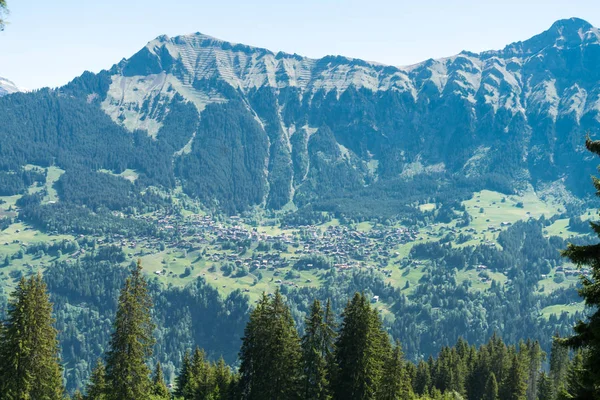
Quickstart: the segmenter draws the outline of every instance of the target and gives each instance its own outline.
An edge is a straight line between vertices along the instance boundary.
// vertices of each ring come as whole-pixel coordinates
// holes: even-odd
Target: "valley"
[[[242,338],[254,306],[285,303],[288,322],[302,335],[314,299],[330,305],[332,313],[339,317],[352,297],[377,310],[382,332],[401,341],[404,356],[416,365],[463,339],[474,346],[493,343],[498,334],[510,347],[529,337],[549,354],[554,335],[569,336],[575,323],[590,314],[578,293],[583,277],[593,277],[590,267],[578,268],[560,254],[571,244],[588,245],[596,242],[589,221],[596,221],[600,204],[589,181],[598,163],[586,150],[600,134],[599,70],[600,30],[582,19],[560,19],[539,35],[498,50],[459,54],[406,67],[387,66],[337,55],[316,59],[229,42],[200,33],[154,39],[135,54],[98,73],[85,72],[60,88],[5,94],[0,101],[0,313],[6,309],[11,293],[27,278],[32,286],[43,277],[54,314],[67,391],[83,388],[98,358],[108,351],[120,291],[132,271],[147,280],[156,340],[152,361],[160,362],[167,382],[174,382],[187,350],[199,345],[206,350],[206,358],[238,367]]]
[[[385,277],[385,281],[409,296],[423,276],[431,267],[431,260],[413,257],[411,251],[416,244],[443,243],[457,249],[478,245],[503,250],[498,243],[498,235],[517,222],[543,218],[548,220],[542,231],[545,238],[552,236],[567,240],[582,236],[581,232],[571,231],[563,204],[553,198],[542,199],[532,190],[516,195],[511,195],[485,190],[473,194],[472,198],[460,203],[465,215],[453,210],[449,221],[435,222],[440,213],[440,204],[422,204],[416,208],[423,216],[423,221],[414,226],[388,221],[343,222],[327,213],[321,213],[328,222],[295,226],[285,226],[285,212],[269,213],[258,210],[243,217],[213,216],[202,209],[202,205],[179,192],[171,194],[180,206],[170,213],[164,210],[138,215],[120,216],[124,218],[133,218],[155,226],[156,234],[151,236],[111,235],[86,235],[85,241],[94,243],[90,248],[76,244],[84,235],[46,233],[16,219],[19,209],[16,203],[21,196],[0,196],[0,214],[14,221],[0,232],[0,260],[10,259],[0,272],[5,291],[13,287],[21,276],[51,267],[54,262],[73,262],[107,248],[118,249],[123,267],[133,260],[141,259],[148,276],[166,286],[185,286],[201,276],[225,297],[235,290],[243,291],[254,303],[264,292],[271,293],[284,286],[297,289],[305,287],[318,288],[324,272],[334,269],[339,272],[373,270]],[[470,265],[463,264],[454,270],[458,284],[465,282],[472,291],[487,291],[494,280],[499,285],[507,285],[507,271],[499,271],[482,264]],[[539,290],[547,294],[560,289],[567,289],[577,284],[579,273],[572,265],[560,263],[539,278]],[[59,200],[53,186],[64,171],[53,167],[48,169],[46,183],[33,185],[29,190],[30,195],[44,190],[43,204],[54,204]],[[543,317],[584,310],[570,303],[553,305],[540,310]],[[580,216],[587,220],[594,211],[589,211]],[[382,299],[380,305],[386,308],[386,301]],[[136,176],[132,170],[126,176]]]

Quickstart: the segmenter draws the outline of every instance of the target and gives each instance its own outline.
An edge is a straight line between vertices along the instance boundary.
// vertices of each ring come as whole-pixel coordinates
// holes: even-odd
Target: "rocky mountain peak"
[[[510,44],[501,52],[508,56],[528,56],[535,55],[541,51],[550,48],[567,49],[590,44],[596,44],[600,43],[600,30],[594,27],[585,20],[577,18],[570,18],[556,21],[549,29],[527,40]]]

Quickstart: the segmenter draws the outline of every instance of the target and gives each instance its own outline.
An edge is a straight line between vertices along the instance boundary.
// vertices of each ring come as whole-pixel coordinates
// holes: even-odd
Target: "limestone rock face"
[[[584,163],[582,155],[585,133],[597,134],[600,129],[600,30],[578,18],[557,21],[546,31],[527,40],[510,44],[501,50],[473,53],[465,51],[453,56],[403,67],[383,65],[336,55],[315,59],[223,41],[200,33],[174,37],[159,36],[134,55],[100,74],[86,73],[61,90],[99,106],[113,121],[132,133],[142,131],[157,141],[159,150],[173,155],[173,173],[187,193],[235,212],[255,205],[278,209],[292,203],[299,207],[325,197],[343,196],[377,185],[386,196],[401,197],[402,193],[394,193],[393,183],[425,176],[465,179],[484,187],[520,188],[557,182],[574,192],[587,185],[592,168]]]

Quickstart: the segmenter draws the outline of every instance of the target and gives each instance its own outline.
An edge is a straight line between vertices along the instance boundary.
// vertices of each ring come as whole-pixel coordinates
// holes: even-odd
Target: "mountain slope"
[[[477,54],[468,52],[407,67],[387,66],[339,56],[314,59],[222,41],[199,33],[171,38],[161,35],[133,56],[98,74],[86,73],[57,92],[99,106],[113,121],[131,132],[152,138],[157,153],[172,159],[172,174],[187,193],[232,214],[256,205],[278,209],[290,204],[340,211],[359,208],[367,200],[376,198],[390,205],[391,214],[398,209],[399,196],[404,202],[439,196],[440,188],[419,181],[430,178],[452,191],[460,187],[470,191],[488,188],[509,192],[527,187],[558,183],[579,194],[592,169],[582,163],[584,132],[596,133],[600,125],[600,31],[581,19],[558,20],[550,29],[526,41],[511,44],[500,50]],[[126,166],[148,176],[148,163],[128,162]],[[146,157],[147,142],[140,151]],[[352,205],[341,209],[341,203]]]

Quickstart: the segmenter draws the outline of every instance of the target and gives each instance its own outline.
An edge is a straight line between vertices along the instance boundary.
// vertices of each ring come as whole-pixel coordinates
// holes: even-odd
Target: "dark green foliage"
[[[176,379],[176,389],[174,393],[176,397],[184,397],[185,392],[184,391],[191,379],[191,373],[192,375],[191,366],[191,356],[189,350],[185,352],[182,362],[181,367],[178,375]]]
[[[377,311],[371,308],[370,304],[364,294],[356,293],[343,312],[343,320],[336,343],[335,358],[337,368],[333,375],[332,388],[334,399],[375,399],[382,376],[386,357],[391,348],[387,334],[383,330],[380,318]]]
[[[170,399],[170,394],[164,379],[165,378],[159,361],[156,365],[153,375],[152,382],[152,386],[150,391],[156,400],[166,400]]]
[[[86,207],[59,202],[54,204],[40,205],[38,196],[25,196],[20,199],[21,209],[18,217],[23,221],[29,223],[39,229],[53,232],[86,234],[90,235],[103,234],[119,234],[133,237],[138,236],[152,235],[156,234],[156,227],[142,220],[131,218],[123,218],[115,215],[107,210],[92,211]]]
[[[230,213],[243,210],[249,206],[260,204],[266,191],[266,179],[264,173],[268,139],[258,124],[242,103],[233,101],[220,105],[209,105],[203,113],[196,136],[192,144],[191,153],[183,155],[178,159],[176,166],[177,175],[184,179],[183,184],[184,190],[191,195],[196,196],[211,206],[214,201],[218,207]]]
[[[493,372],[489,376],[485,386],[485,389],[483,395],[483,400],[497,400],[499,399],[498,394],[498,386],[496,378]]]
[[[151,382],[149,378],[150,371],[146,363],[148,358],[152,355],[152,349],[155,342],[153,332],[155,327],[152,321],[150,312],[152,305],[145,279],[142,274],[141,260],[126,281],[120,295],[114,325],[114,329],[110,343],[110,348],[106,356],[106,366],[107,398],[113,400],[144,400],[151,389]]]
[[[279,113],[275,90],[267,87],[262,87],[249,95],[249,100],[261,121],[263,121],[265,131],[269,138],[269,163],[268,168],[269,174],[268,178],[269,190],[269,195],[267,199],[267,206],[270,208],[279,209],[291,200],[291,193],[293,175],[291,153],[286,139],[286,135],[283,130],[280,121],[278,113]]]
[[[104,208],[111,210],[137,210],[144,212],[155,209],[159,206],[166,206],[167,202],[158,196],[153,196],[151,191],[146,192],[146,196],[139,193],[140,188],[136,188],[131,182],[123,178],[105,173],[71,169],[63,174],[55,186],[61,200],[71,204],[88,207],[93,210]]]
[[[569,350],[562,342],[560,336],[553,337],[550,359],[549,372],[549,377],[552,382],[552,392],[556,395],[564,390],[563,386],[566,378],[569,365]]]
[[[586,357],[589,356],[585,354],[580,350],[576,352],[576,353],[568,367],[565,385],[558,391],[558,398],[562,400],[571,399],[579,400],[590,399],[597,399],[593,391],[593,382],[590,382],[589,373],[586,367]]]
[[[330,375],[328,362],[333,352],[334,332],[332,328],[325,319],[325,311],[323,310],[319,301],[315,300],[305,322],[305,333],[302,339],[302,362],[303,368],[302,399],[324,400],[329,398],[329,379]]]
[[[579,321],[574,329],[575,335],[563,341],[565,344],[577,349],[583,349],[582,355],[584,359],[584,369],[587,376],[582,378],[581,384],[586,386],[585,390],[595,398],[600,398],[600,355],[600,244],[580,245],[570,244],[562,254],[578,266],[586,266],[591,267],[591,277],[582,276],[581,281],[582,286],[579,290],[579,294],[583,297],[587,306],[593,310],[593,314],[585,321]],[[585,147],[596,155],[600,155],[600,141],[591,141],[588,136]],[[600,236],[600,224],[593,222],[591,226],[595,234]],[[593,183],[598,194],[600,194],[600,179],[593,177]]]
[[[524,368],[517,354],[513,354],[510,361],[510,367],[502,384],[501,391],[503,399],[512,400],[525,400],[526,398],[527,386]]]
[[[251,314],[245,330],[239,357],[241,362],[240,369],[240,383],[243,398],[251,400],[268,399],[292,400],[300,398],[302,369],[300,340],[288,307],[284,303],[281,293],[277,291],[271,300],[265,295],[260,299],[256,307]]]
[[[25,193],[28,188],[35,183],[45,183],[46,179],[45,174],[36,170],[23,170],[19,172],[10,172],[0,171],[0,196],[8,196]]]
[[[59,337],[63,350],[63,360],[73,366],[67,373],[68,388],[72,389],[83,386],[96,361],[108,347],[112,321],[115,315],[119,290],[124,285],[128,269],[109,262],[87,257],[77,262],[58,262],[47,270],[45,275],[55,304]],[[226,297],[221,297],[215,288],[200,278],[184,288],[165,288],[152,282],[149,287],[155,304],[153,316],[157,329],[156,354],[168,377],[180,366],[185,350],[197,343],[202,343],[209,351],[210,359],[215,360],[222,354],[229,364],[235,361],[248,315],[248,299],[237,290]]]
[[[554,384],[551,378],[547,375],[545,371],[542,371],[539,378],[538,385],[539,389],[538,394],[537,400],[554,400],[556,397],[554,388]]]
[[[177,93],[169,105],[169,112],[162,121],[162,126],[157,135],[157,140],[166,145],[164,150],[168,152],[174,153],[181,150],[189,141],[193,139],[197,129],[199,120],[198,112],[195,106],[190,102],[185,102],[182,96]]]
[[[39,273],[27,279],[22,278],[12,295],[9,304],[7,320],[0,325],[0,394],[8,400],[32,399],[61,400],[64,392],[62,373],[59,356],[59,344],[57,338],[57,332],[53,325],[52,308],[46,289],[46,285]]]
[[[150,138],[132,135],[116,124],[99,108],[83,99],[61,95],[55,91],[46,89],[35,92],[0,98],[0,106],[4,111],[0,117],[0,138],[3,145],[0,149],[0,169],[14,171],[28,163],[43,166],[56,165],[68,171],[73,167],[90,170],[105,169],[118,172],[131,168],[138,170],[157,182],[169,186],[172,179],[166,156],[155,156],[152,160],[146,159],[155,146]]]
[[[93,370],[86,388],[86,393],[85,400],[106,400],[107,398],[108,388],[106,382],[106,372],[105,367],[102,361],[99,359],[94,370]]]
[[[400,343],[398,340],[393,349],[386,359],[383,370],[383,375],[377,395],[377,400],[410,400],[414,398],[410,381],[410,377],[405,367]]]

